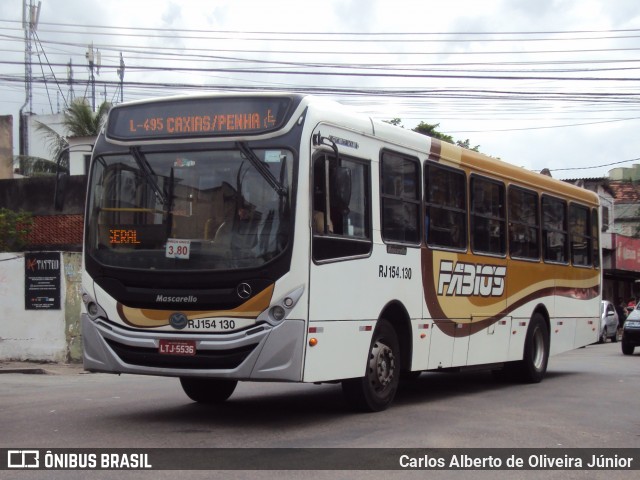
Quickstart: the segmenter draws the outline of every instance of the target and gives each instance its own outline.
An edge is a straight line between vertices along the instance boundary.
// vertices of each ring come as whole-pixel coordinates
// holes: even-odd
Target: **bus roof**
[[[302,103],[312,108],[323,110],[329,115],[339,112],[343,121],[356,124],[359,129],[370,125],[370,129],[365,133],[381,140],[390,142],[422,153],[428,157],[446,164],[464,169],[472,173],[483,174],[499,178],[507,183],[514,179],[519,185],[552,194],[575,199],[596,206],[599,202],[597,194],[593,192],[560,180],[512,164],[502,160],[449,143],[369,117],[363,114],[359,114],[345,105],[322,98],[309,95],[304,98]],[[339,125],[340,121],[334,122]]]

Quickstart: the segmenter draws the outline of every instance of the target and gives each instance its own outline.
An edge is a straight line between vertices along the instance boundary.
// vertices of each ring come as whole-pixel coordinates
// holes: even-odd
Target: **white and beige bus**
[[[362,410],[381,411],[391,404],[401,379],[423,372],[482,366],[523,381],[539,382],[545,374],[549,357],[597,341],[601,281],[597,196],[591,192],[440,141],[351,112],[347,107],[320,98],[296,94],[236,94],[175,97],[122,104],[114,107],[91,155],[85,229],[82,325],[85,369],[92,371],[178,377],[186,394],[196,402],[215,403],[227,400],[239,381],[341,382],[347,402]]]

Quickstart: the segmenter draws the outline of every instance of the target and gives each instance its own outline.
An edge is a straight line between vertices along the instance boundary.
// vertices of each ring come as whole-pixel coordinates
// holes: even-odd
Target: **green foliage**
[[[43,134],[49,152],[55,160],[57,157],[59,152],[63,151],[64,149],[68,147],[68,143],[65,137],[61,135],[51,127],[37,120],[35,124],[37,131]],[[68,155],[62,161],[64,167],[68,169]],[[27,170],[21,170],[25,172]]]
[[[401,125],[402,121],[400,118],[394,118],[390,120],[383,120],[384,123],[386,123],[404,128],[402,124]]]
[[[27,237],[31,230],[33,223],[33,219],[30,213],[22,211],[17,212],[4,208],[0,208],[0,251],[22,251],[27,245]]]
[[[64,119],[63,124],[66,131],[69,137],[94,137],[98,135],[107,117],[111,104],[107,102],[103,102],[99,107],[97,112],[93,112],[92,108],[84,98],[77,98],[63,112]],[[66,136],[59,133],[49,126],[40,122],[36,122],[36,130],[43,133],[49,151],[54,159],[69,146]],[[68,169],[69,165],[68,152],[63,155],[61,162],[62,169]]]
[[[111,103],[104,102],[99,106],[97,112],[93,112],[90,105],[83,99],[76,99],[71,104],[64,112],[64,125],[72,137],[97,136],[99,133],[111,107]]]
[[[479,145],[477,145],[473,147],[470,146],[470,141],[471,140],[467,139],[463,141],[458,140],[456,141],[456,145],[460,146],[460,147],[478,152],[479,152]]]
[[[37,157],[27,156],[16,156],[14,159],[14,166],[16,163],[19,167],[19,173],[25,176],[30,177],[53,175],[57,173],[58,168],[55,162],[53,161]],[[60,167],[60,171],[64,172],[68,172],[68,155],[63,155]]]
[[[453,144],[454,141],[452,136],[443,134],[437,131],[436,128],[440,125],[439,123],[433,124],[428,124],[422,121],[412,130],[418,133],[442,140],[443,141]]]
[[[433,124],[429,124],[423,121],[421,121],[416,127],[412,129],[415,132],[453,144],[455,144],[463,148],[479,152],[479,144],[471,148],[469,138],[463,141],[459,140],[455,141],[452,136],[444,134],[438,131],[439,123]],[[395,118],[383,122],[404,128],[402,125],[402,120],[399,118]]]

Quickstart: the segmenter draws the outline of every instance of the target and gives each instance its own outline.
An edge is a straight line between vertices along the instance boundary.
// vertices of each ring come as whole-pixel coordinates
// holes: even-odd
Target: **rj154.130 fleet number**
[[[412,276],[412,269],[409,267],[403,267],[391,265],[379,265],[379,278],[385,278],[406,280],[410,280]]]

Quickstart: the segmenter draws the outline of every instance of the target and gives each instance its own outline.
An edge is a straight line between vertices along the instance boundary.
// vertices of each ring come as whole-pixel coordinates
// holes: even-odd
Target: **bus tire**
[[[234,391],[238,382],[235,380],[219,379],[188,377],[180,377],[180,383],[186,395],[195,402],[206,404],[213,404],[222,403],[228,399]]]
[[[550,337],[549,330],[543,316],[539,313],[535,313],[532,317],[526,335],[523,356],[522,360],[514,364],[515,369],[518,380],[525,383],[538,383],[544,378],[547,369],[550,346]]]
[[[382,319],[377,322],[369,349],[365,376],[360,378],[348,379],[342,382],[343,393],[347,402],[357,410],[367,412],[375,412],[384,410],[390,406],[398,389],[401,371],[399,341],[395,330],[388,321]]]

